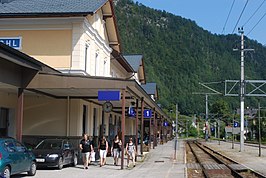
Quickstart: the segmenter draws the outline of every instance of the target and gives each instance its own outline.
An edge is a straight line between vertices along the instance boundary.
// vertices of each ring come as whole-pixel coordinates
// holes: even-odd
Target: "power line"
[[[262,20],[266,15],[266,11],[264,14],[259,20],[247,34],[247,37],[255,28]]]
[[[228,15],[224,25],[224,27],[223,25],[222,35],[224,31],[227,24],[228,20],[233,8],[235,1],[236,0],[234,0],[232,4]],[[266,0],[264,0],[264,1],[265,1]]]
[[[264,0],[260,5],[251,16],[244,24],[243,27],[249,22],[258,11],[262,6],[265,2],[266,0]]]
[[[232,34],[233,34],[242,16],[244,11],[245,11],[247,5],[249,1],[250,0],[247,0],[243,9],[240,15],[234,28],[232,32]]]

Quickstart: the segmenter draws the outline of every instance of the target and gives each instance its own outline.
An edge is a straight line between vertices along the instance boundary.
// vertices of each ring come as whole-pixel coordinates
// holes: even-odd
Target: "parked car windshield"
[[[61,149],[62,143],[62,141],[60,140],[44,140],[38,144],[35,149],[52,149],[56,150],[57,149]]]

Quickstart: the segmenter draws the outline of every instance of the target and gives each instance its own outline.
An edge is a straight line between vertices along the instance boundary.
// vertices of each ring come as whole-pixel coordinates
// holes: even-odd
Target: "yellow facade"
[[[72,43],[72,30],[12,30],[10,31],[0,31],[0,37],[22,37],[22,47],[21,51],[37,59],[46,64],[55,68],[70,68],[71,66]]]
[[[25,18],[22,24],[18,23],[21,19],[11,19],[4,22],[8,25],[0,24],[0,37],[21,37],[21,51],[46,64],[47,65],[64,72],[72,71],[86,75],[111,77],[120,78],[128,77],[127,71],[117,62],[111,62],[111,55],[112,49],[109,44],[109,37],[107,31],[106,21],[103,17],[103,12],[100,8],[95,14],[79,18],[55,18],[49,17],[41,19],[29,19]],[[84,131],[90,135],[99,136],[100,130],[100,125],[105,124],[106,136],[112,131],[108,125],[115,125],[114,130],[115,135],[118,130],[118,118],[121,118],[121,114],[113,113],[104,113],[104,119],[102,119],[102,106],[97,104],[80,99],[57,99],[37,94],[29,96],[25,96],[23,130],[23,135],[68,136],[81,136]],[[12,113],[15,113],[17,98],[16,94],[12,94],[0,93],[0,107],[5,107],[13,110]],[[135,120],[126,119],[126,135],[132,135],[135,133]],[[84,106],[88,109],[85,118],[85,131],[84,128]],[[16,115],[12,114],[12,124],[15,125]],[[110,114],[112,114],[112,122],[110,123]]]
[[[46,97],[32,96],[27,96],[29,97],[25,97],[24,111],[23,134],[24,135],[50,135],[65,136],[66,134],[66,125],[67,107],[66,100],[63,99],[61,100]]]

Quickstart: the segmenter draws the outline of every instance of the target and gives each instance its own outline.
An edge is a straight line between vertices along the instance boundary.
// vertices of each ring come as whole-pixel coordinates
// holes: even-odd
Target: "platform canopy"
[[[163,116],[167,117],[160,107],[150,97],[140,85],[134,80],[123,79],[115,78],[84,76],[77,75],[59,74],[40,73],[36,75],[26,88],[26,90],[46,95],[54,98],[63,99],[68,97],[70,98],[83,99],[94,102],[102,105],[106,101],[98,101],[98,91],[117,91],[126,90],[126,107],[128,107],[137,99],[141,100],[142,97],[144,99],[145,107],[153,109],[159,114]],[[111,101],[114,107],[114,111],[120,112],[121,108],[121,101]]]

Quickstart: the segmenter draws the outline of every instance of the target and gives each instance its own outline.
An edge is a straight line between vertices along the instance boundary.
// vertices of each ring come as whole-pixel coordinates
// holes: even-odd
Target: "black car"
[[[57,167],[58,169],[62,169],[64,165],[69,165],[76,166],[78,161],[78,152],[68,140],[60,139],[45,139],[40,142],[33,150],[33,152],[36,158],[37,166],[38,167]]]

